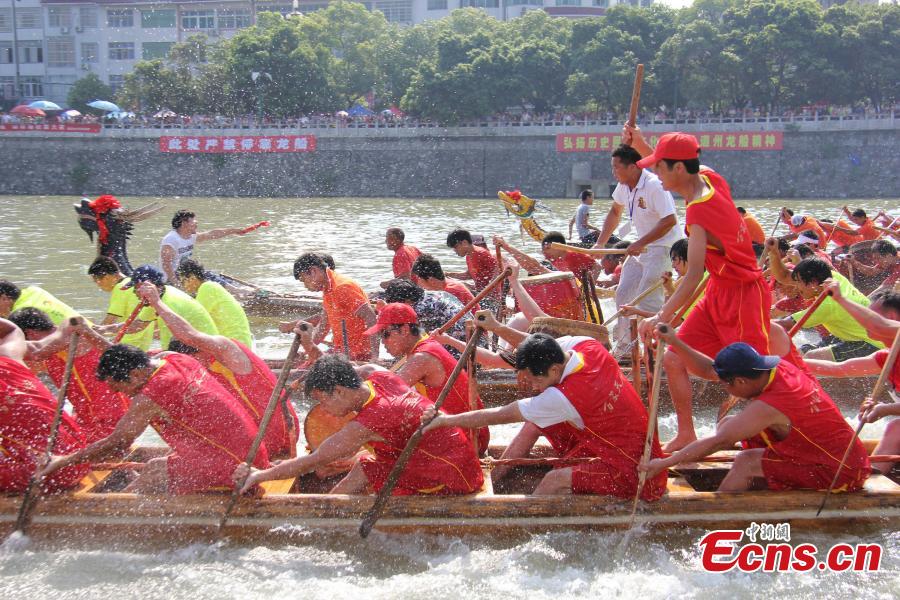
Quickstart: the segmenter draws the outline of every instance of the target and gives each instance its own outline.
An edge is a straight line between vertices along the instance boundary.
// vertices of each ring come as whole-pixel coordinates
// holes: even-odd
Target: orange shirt
[[[867,241],[879,238],[881,233],[876,228],[874,222],[870,219],[866,219],[865,223],[857,228],[857,232],[861,237],[862,241]]]
[[[853,229],[852,225],[843,219],[839,219],[836,226],[827,226],[823,228],[827,233],[829,237],[827,241],[831,242],[833,241],[837,246],[842,247],[852,245],[857,239],[853,236],[837,229],[837,227],[848,229]],[[819,246],[824,248],[825,244],[820,244]]]
[[[365,321],[356,315],[359,308],[364,304],[368,303],[368,297],[359,285],[350,279],[327,268],[326,273],[328,281],[327,289],[323,293],[323,308],[326,314],[329,326],[333,334],[334,348],[339,351],[343,351],[344,345],[341,321],[346,322],[348,342],[351,358],[366,360],[371,358],[371,348],[368,337],[363,333],[367,327]]]
[[[750,213],[745,213],[743,216],[744,221],[750,234],[751,241],[756,243],[763,244],[765,243],[766,236],[764,231],[758,221]]]
[[[823,229],[819,225],[814,218],[807,216],[802,224],[798,226],[789,225],[791,231],[798,234],[807,231],[811,231],[816,234],[820,242],[820,247],[824,246],[825,241],[827,237]]]

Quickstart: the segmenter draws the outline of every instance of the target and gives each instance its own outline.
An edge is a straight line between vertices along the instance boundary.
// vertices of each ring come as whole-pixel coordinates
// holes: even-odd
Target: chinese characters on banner
[[[316,137],[312,135],[282,135],[278,136],[162,136],[159,140],[160,150],[165,153],[280,153],[313,152],[316,148]]]
[[[65,123],[17,124],[6,123],[8,124],[0,124],[0,131],[38,131],[42,132],[47,131],[89,133],[99,133],[101,130],[101,124],[79,123]]]
[[[697,137],[702,150],[717,151],[736,151],[783,150],[783,132],[773,131],[756,131],[754,132],[687,132]],[[556,143],[558,152],[610,152],[622,143],[620,134],[608,133],[604,134],[557,134]],[[655,133],[649,135],[647,140],[651,146],[655,146],[661,134]]]

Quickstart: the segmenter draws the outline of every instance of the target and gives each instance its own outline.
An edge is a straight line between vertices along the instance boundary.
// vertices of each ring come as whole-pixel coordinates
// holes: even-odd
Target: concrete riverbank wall
[[[142,132],[131,135],[68,136],[49,132],[4,132],[0,140],[0,194],[74,195],[111,193],[124,196],[227,196],[299,197],[320,196],[405,197],[494,197],[497,190],[518,188],[535,198],[571,197],[589,183],[605,196],[606,184],[612,181],[608,152],[559,153],[554,135],[488,136],[446,136],[433,134],[371,137],[318,136],[314,153],[173,154],[160,151],[159,134],[191,135],[185,131]],[[861,198],[900,197],[900,129],[847,131],[784,131],[782,150],[704,151],[703,161],[728,177],[736,198]],[[206,135],[226,135],[218,131],[205,131]]]

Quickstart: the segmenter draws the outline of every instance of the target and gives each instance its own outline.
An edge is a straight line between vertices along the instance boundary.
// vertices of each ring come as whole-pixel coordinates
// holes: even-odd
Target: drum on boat
[[[322,408],[321,404],[316,404],[311,408],[304,421],[304,436],[307,442],[307,448],[310,452],[314,451],[329,437],[340,430],[356,416],[355,411],[341,417],[332,415]],[[316,470],[316,475],[322,479],[348,472],[359,458],[368,452],[363,451],[354,455],[340,459],[327,465],[321,466]]]
[[[579,287],[572,272],[553,272],[530,277],[521,280],[522,285],[543,311],[552,317],[574,320],[584,320],[584,308]]]

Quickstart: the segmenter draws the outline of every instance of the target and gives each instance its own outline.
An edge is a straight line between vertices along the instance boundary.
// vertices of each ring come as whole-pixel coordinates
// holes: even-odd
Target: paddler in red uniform
[[[266,470],[251,470],[244,489],[263,481],[298,476],[352,455],[367,444],[374,453],[373,457],[357,462],[345,478],[331,490],[337,494],[366,494],[369,489],[380,490],[405,445],[418,428],[423,414],[434,406],[432,402],[412,389],[398,376],[374,365],[365,365],[357,370],[342,357],[333,355],[318,358],[305,381],[306,393],[321,404],[325,411],[337,417],[355,413],[355,417],[308,455],[288,460]],[[450,428],[428,433],[422,437],[393,490],[393,495],[414,495],[423,494],[456,495],[474,493],[482,487],[483,475],[472,444],[461,428]],[[234,480],[241,481],[249,473],[245,464],[235,469]],[[304,348],[311,347],[312,340],[309,334],[300,332]]]
[[[220,335],[209,335],[195,329],[187,321],[167,307],[160,299],[157,288],[151,284],[144,283],[138,287],[137,294],[153,308],[180,344],[170,344],[170,349],[186,354],[192,354],[238,401],[258,426],[267,406],[277,379],[264,361],[240,341]],[[296,456],[298,420],[295,410],[287,397],[283,396],[279,406],[269,423],[263,439],[271,459]]]
[[[34,472],[36,457],[42,456],[46,450],[57,404],[52,394],[25,365],[24,359],[28,349],[24,334],[16,325],[4,319],[0,319],[0,492],[11,493],[20,493],[25,491]],[[41,486],[45,494],[74,488],[88,472],[88,465],[72,463],[73,465],[43,480]],[[63,412],[54,452],[72,452],[84,446],[83,436],[75,420]]]
[[[409,305],[401,303],[386,304],[379,312],[376,325],[366,331],[366,335],[379,335],[386,350],[394,357],[405,361],[396,373],[410,386],[433,402],[437,400],[452,371],[458,362],[441,343],[423,334],[419,327],[416,313]],[[474,399],[474,406],[470,406],[468,398],[469,375],[463,370],[457,378],[441,409],[450,415],[483,408],[483,403],[477,395]],[[487,451],[489,441],[489,430],[485,427],[478,430],[478,445],[480,455]]]
[[[675,346],[692,369],[709,379],[718,378],[727,392],[737,397],[751,399],[749,405],[740,413],[721,421],[714,435],[694,441],[667,458],[654,458],[645,466],[650,478],[679,463],[697,461],[714,452],[730,448],[738,442],[760,436],[767,446],[743,450],[736,455],[730,471],[719,487],[719,491],[735,492],[756,489],[785,490],[798,489],[827,490],[837,471],[842,456],[853,439],[853,444],[835,487],[835,491],[853,491],[861,488],[870,472],[867,452],[827,393],[798,368],[776,356],[761,355],[746,343],[734,343],[723,348],[713,360],[692,348],[670,330],[662,338]]]
[[[66,398],[74,408],[75,417],[88,444],[111,435],[119,420],[128,411],[129,401],[126,395],[113,391],[106,383],[96,379],[96,370],[102,351],[83,337],[78,344]],[[56,387],[61,387],[67,356],[67,345],[72,334],[81,327],[74,328],[66,324],[57,328],[46,313],[34,308],[24,308],[16,311],[10,315],[10,321],[16,324],[25,334],[27,340],[39,343],[29,344],[28,360],[45,360],[47,371]],[[104,345],[108,345],[104,338],[100,338]]]
[[[585,254],[552,248],[552,243],[567,244],[562,232],[551,231],[546,234],[541,243],[541,249],[543,257],[558,271],[570,271],[580,281],[585,271],[595,280],[601,271],[601,267],[593,258]],[[510,244],[500,236],[493,236],[493,243],[508,252],[529,275],[543,274],[553,272],[538,261]]]
[[[184,494],[232,490],[231,476],[237,464],[244,461],[257,431],[257,427],[250,416],[232,395],[193,358],[175,352],[152,358],[135,347],[121,344],[111,347],[103,353],[97,368],[97,378],[108,382],[110,387],[131,397],[132,404],[111,435],[72,454],[54,457],[42,471],[45,475],[68,465],[94,461],[123,453],[148,426],[152,426],[173,451],[168,456],[149,460],[137,480],[125,489],[130,492]],[[262,468],[269,466],[267,449],[262,443],[253,464]]]
[[[425,431],[439,431],[444,427],[472,428],[525,421],[525,425],[508,447],[502,458],[519,458],[527,455],[540,435],[547,437],[560,459],[597,458],[595,462],[555,468],[546,475],[534,490],[534,494],[594,494],[619,498],[633,498],[637,490],[638,476],[637,467],[642,454],[648,423],[647,411],[616,362],[601,343],[591,338],[566,336],[555,340],[547,334],[521,335],[515,357],[519,381],[538,394],[501,407],[451,415],[439,414]],[[640,497],[648,501],[659,500],[666,488],[666,472],[661,472],[646,482]],[[654,434],[652,457],[662,456],[658,440]],[[503,335],[507,340],[519,333],[506,328]],[[494,469],[494,479],[507,471]]]
[[[465,258],[467,268],[466,272],[448,273],[449,276],[461,279],[472,279],[474,283],[474,291],[478,293],[500,274],[500,266],[492,253],[485,248],[474,245],[470,231],[458,229],[451,232],[447,237],[446,244],[459,256]],[[502,290],[499,286],[481,301],[481,307],[492,311],[501,300]]]
[[[769,318],[771,306],[771,292],[758,265],[747,227],[732,200],[729,186],[723,177],[699,163],[700,148],[695,136],[682,133],[671,133],[661,136],[655,150],[637,163],[640,168],[654,168],[665,190],[678,193],[686,202],[685,230],[688,236],[688,266],[683,282],[656,316],[644,320],[640,325],[642,336],[646,341],[658,322],[670,322],[699,285],[705,270],[710,274],[704,297],[678,330],[679,337],[689,346],[709,356],[715,356],[719,350],[730,343],[744,341],[765,355],[769,350]],[[676,352],[668,351],[664,357],[669,386],[678,421],[678,435],[666,445],[665,450],[670,452],[681,448],[696,439],[691,406],[692,390],[685,365]],[[645,156],[650,150],[637,128],[625,127],[624,140]]]

